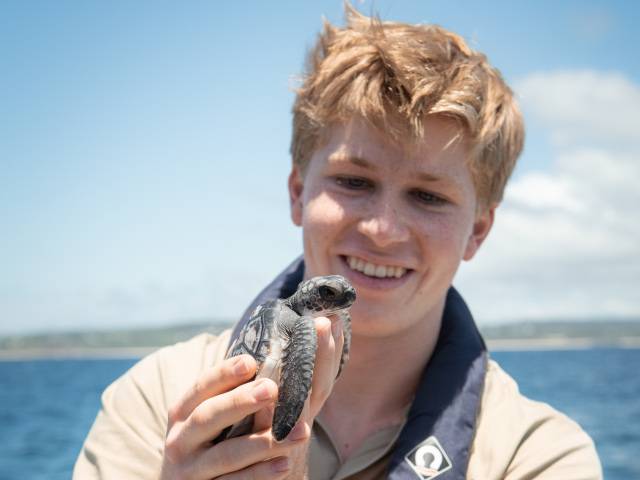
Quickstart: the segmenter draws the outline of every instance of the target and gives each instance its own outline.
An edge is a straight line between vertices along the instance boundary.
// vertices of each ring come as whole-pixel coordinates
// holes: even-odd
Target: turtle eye
[[[326,300],[333,300],[336,296],[337,294],[335,290],[327,286],[320,286],[319,288],[319,292],[321,297]]]

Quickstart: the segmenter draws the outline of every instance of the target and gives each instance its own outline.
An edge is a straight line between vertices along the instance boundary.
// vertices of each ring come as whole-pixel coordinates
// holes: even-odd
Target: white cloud
[[[574,144],[580,141],[600,141],[607,142],[619,140],[638,142],[640,127],[637,116],[640,109],[640,87],[620,73],[584,70],[532,74],[517,84],[516,89],[525,110],[537,119],[545,123],[551,130],[551,135],[558,145]]]
[[[458,282],[481,320],[505,320],[526,317],[577,317],[640,315],[640,187],[640,122],[632,122],[632,110],[640,111],[640,88],[621,75],[582,71],[531,75],[518,85],[524,109],[536,120],[544,122],[551,137],[564,140],[557,145],[551,170],[525,173],[508,185],[503,205],[499,208],[495,227],[487,243],[476,259],[463,267]]]

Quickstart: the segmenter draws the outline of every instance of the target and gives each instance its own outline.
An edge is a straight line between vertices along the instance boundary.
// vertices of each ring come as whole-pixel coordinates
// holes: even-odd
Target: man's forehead
[[[396,155],[416,157],[424,154],[445,153],[450,152],[456,154],[462,151],[466,152],[470,151],[470,142],[465,128],[453,119],[439,115],[431,115],[425,118],[422,135],[418,137],[410,133],[408,129],[398,127],[395,123],[382,127],[363,119],[356,117],[344,121],[331,123],[321,134],[321,143],[319,147],[330,145],[336,150],[347,150],[351,156],[365,158],[367,150],[380,149],[395,151]]]
[[[324,143],[319,149],[322,155],[332,163],[345,162],[367,169],[371,169],[383,163],[401,164],[405,165],[412,164],[414,168],[420,169],[421,165],[433,165],[441,163],[449,163],[454,159],[456,164],[460,158],[466,160],[469,156],[470,151],[464,133],[459,129],[453,128],[449,125],[430,122],[429,127],[422,139],[409,138],[402,141],[397,140],[376,129],[367,126],[350,124],[344,125],[334,125],[328,133]]]

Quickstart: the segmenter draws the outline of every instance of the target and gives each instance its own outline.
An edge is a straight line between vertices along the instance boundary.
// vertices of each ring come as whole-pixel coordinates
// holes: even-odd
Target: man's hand
[[[313,421],[331,392],[339,365],[343,339],[340,321],[335,321],[333,330],[329,319],[322,317],[317,319],[318,345],[311,392],[299,421],[287,438],[281,442],[276,442],[271,433],[271,422],[277,396],[277,386],[270,379],[260,379],[246,383],[256,372],[256,361],[247,355],[227,359],[220,364],[206,371],[195,384],[170,411],[164,454],[161,479],[210,479],[214,478],[233,479],[305,479],[308,445]],[[224,429],[251,414],[256,414],[253,433],[223,441],[213,446],[210,442]]]

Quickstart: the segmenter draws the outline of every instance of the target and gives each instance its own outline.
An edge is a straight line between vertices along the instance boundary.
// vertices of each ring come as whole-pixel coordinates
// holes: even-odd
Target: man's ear
[[[294,164],[288,179],[288,186],[290,202],[290,206],[291,218],[294,224],[298,226],[302,226],[303,198],[302,200],[303,184],[303,176],[298,165]]]
[[[472,231],[468,238],[463,257],[466,262],[473,258],[488,235],[494,222],[495,212],[498,205],[494,204],[489,207],[483,207],[481,211],[477,214],[474,222]]]

